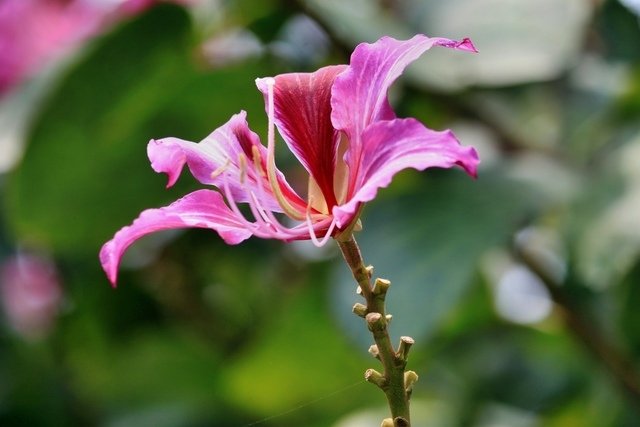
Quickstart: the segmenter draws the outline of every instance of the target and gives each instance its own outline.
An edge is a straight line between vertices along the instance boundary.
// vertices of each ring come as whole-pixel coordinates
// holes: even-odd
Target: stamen
[[[291,205],[287,200],[284,195],[277,179],[275,161],[275,127],[274,118],[275,114],[274,99],[274,87],[276,82],[274,78],[265,78],[264,81],[267,87],[268,133],[268,142],[267,173],[269,182],[272,190],[276,198],[284,213],[290,217],[297,220],[304,220],[305,216]]]
[[[273,227],[275,225],[271,223],[271,222],[266,213],[266,209],[260,204],[260,202],[257,197],[253,191],[250,192],[251,200],[255,206],[257,212],[264,223]]]
[[[247,161],[246,157],[243,152],[238,155],[238,162],[240,173],[240,183],[243,184],[245,183],[247,175]]]
[[[264,188],[260,182],[256,187],[257,195],[252,192],[252,194],[256,199],[256,203],[260,209],[263,216],[266,217],[265,221],[267,221],[276,231],[280,233],[281,237],[289,238],[293,238],[297,236],[293,231],[293,230],[282,225],[271,210],[264,207],[266,204],[264,203],[265,197]]]
[[[226,162],[217,168],[211,173],[210,178],[213,179],[214,179],[221,175],[228,167],[230,163],[230,159],[227,158]]]
[[[270,210],[265,207],[264,200],[264,190],[262,182],[256,178],[256,188],[258,195],[247,185],[246,181],[241,181],[244,190],[249,196],[248,205],[259,227],[261,227],[261,234],[265,237],[287,239],[295,237],[295,234],[285,227],[278,221]],[[247,173],[252,173],[251,169],[247,169]],[[246,166],[246,159],[244,165]]]
[[[228,183],[228,179],[223,174],[223,188],[225,197],[230,208],[240,222],[255,235],[259,237],[266,237],[258,233],[260,228],[259,224],[250,221],[246,219],[246,218],[239,209],[233,197]]]
[[[256,145],[252,145],[252,158],[255,168],[258,172],[263,178],[267,178],[264,170],[262,166],[261,157],[260,151]]]
[[[246,156],[242,153],[240,153],[239,157],[240,175],[240,183],[245,193],[249,196],[247,201],[250,210],[254,218],[257,229],[261,229],[261,233],[265,233],[262,237],[277,237],[277,231],[266,217],[264,213],[264,209],[253,192],[248,186],[246,178],[248,172],[247,167]],[[274,231],[276,234],[271,233],[267,234],[265,230]],[[257,186],[262,186],[259,182]]]
[[[222,189],[228,204],[230,208],[240,222],[256,237],[267,238],[292,239],[299,235],[281,225],[273,215],[271,211],[265,208],[261,202],[264,196],[264,190],[262,184],[258,183],[256,187],[258,190],[258,196],[246,188],[246,183],[243,184],[245,190],[249,195],[249,206],[252,213],[256,220],[255,222],[249,221],[240,210],[232,194],[227,176],[223,175],[223,182]]]
[[[313,225],[311,221],[311,217],[308,210],[306,218],[306,222],[309,233],[311,240],[316,247],[321,247],[325,245],[331,236],[334,229],[336,225],[336,220],[337,219],[333,218],[326,233],[321,241],[318,240],[314,230]]]

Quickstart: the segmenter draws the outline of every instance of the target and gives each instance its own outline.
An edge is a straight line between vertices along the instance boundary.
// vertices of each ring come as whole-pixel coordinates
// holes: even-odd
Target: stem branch
[[[636,411],[640,412],[640,379],[631,361],[614,346],[589,322],[575,305],[573,301],[562,288],[561,284],[549,272],[536,257],[524,248],[516,246],[515,254],[531,271],[539,277],[549,292],[554,302],[560,309],[561,314],[567,326],[593,357],[601,363],[620,386],[631,405]]]
[[[368,351],[381,361],[384,370],[382,374],[372,369],[367,370],[365,374],[366,380],[375,384],[385,393],[391,413],[393,427],[410,427],[409,397],[411,388],[405,382],[405,371],[408,351],[414,340],[409,337],[402,337],[398,352],[393,347],[388,330],[388,325],[390,318],[385,312],[385,298],[390,285],[390,281],[383,279],[376,279],[372,286],[371,280],[374,268],[365,266],[360,250],[353,236],[337,240],[345,260],[352,272],[354,278],[358,284],[360,292],[366,301],[366,305],[358,304],[354,305],[354,313],[365,318],[367,325],[373,336],[375,343]],[[412,386],[417,378],[416,374],[412,372],[409,376]]]

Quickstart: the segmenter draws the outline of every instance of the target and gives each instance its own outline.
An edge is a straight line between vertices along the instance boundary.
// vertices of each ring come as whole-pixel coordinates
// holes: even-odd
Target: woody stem
[[[405,370],[408,350],[413,341],[410,337],[403,337],[398,350],[394,349],[389,336],[388,325],[390,318],[385,312],[385,299],[390,282],[383,279],[376,279],[372,285],[372,267],[365,266],[360,250],[352,234],[336,240],[366,302],[366,306],[359,304],[354,305],[354,312],[365,319],[376,343],[369,352],[381,361],[383,368],[383,374],[369,368],[365,374],[366,380],[375,384],[385,393],[391,413],[394,427],[410,427],[410,420],[409,401],[411,384],[405,384]],[[414,372],[412,378],[411,383],[417,379]]]

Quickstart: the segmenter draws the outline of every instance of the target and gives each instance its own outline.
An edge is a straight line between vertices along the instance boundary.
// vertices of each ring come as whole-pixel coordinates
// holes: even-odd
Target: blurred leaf
[[[640,253],[640,236],[637,207],[640,202],[640,174],[637,167],[640,156],[640,132],[624,145],[600,159],[601,165],[594,167],[588,185],[579,200],[572,207],[564,221],[572,234],[578,272],[590,286],[601,290],[616,285],[635,263]]]
[[[74,251],[97,247],[108,230],[115,231],[131,213],[129,206],[159,202],[158,192],[143,191],[151,187],[154,177],[144,165],[144,146],[150,135],[141,125],[158,109],[158,105],[166,104],[185,83],[181,62],[186,59],[185,41],[189,28],[187,16],[180,8],[159,8],[121,28],[118,32],[105,38],[86,59],[69,75],[49,101],[35,127],[22,164],[9,183],[7,205],[10,219],[21,238],[38,241],[64,251]],[[162,92],[157,87],[166,87]]]
[[[430,170],[429,178],[422,181],[422,185],[401,197],[382,200],[367,207],[363,221],[364,229],[357,237],[366,263],[374,265],[376,276],[387,278],[393,282],[387,303],[389,311],[395,316],[390,326],[393,333],[412,336],[423,345],[442,319],[460,299],[469,284],[479,256],[491,247],[505,242],[535,205],[536,194],[529,188],[514,181],[508,181],[498,174],[482,174],[476,183],[460,173],[437,173]],[[348,310],[357,300],[352,276],[346,267],[339,267],[332,282],[337,317],[350,334],[364,344],[371,339],[363,322]]]
[[[622,121],[627,121],[637,126],[637,119],[640,114],[640,68],[636,67],[631,76],[631,80],[625,93],[620,97],[616,111]]]
[[[302,3],[322,20],[339,38],[352,45],[365,41],[373,42],[382,35],[387,35],[399,38],[410,36],[410,32],[394,16],[383,9],[378,1],[358,0],[347,2],[336,0],[303,0]]]
[[[125,408],[138,408],[147,404],[170,403],[180,405],[187,405],[193,408],[205,408],[223,400],[222,392],[217,384],[222,363],[215,354],[206,346],[186,333],[176,330],[155,331],[151,330],[140,330],[118,344],[112,343],[103,354],[97,354],[98,346],[77,346],[69,352],[68,359],[75,385],[86,397],[98,402],[109,402],[110,406]]]
[[[226,356],[231,356],[250,343],[261,332],[255,326],[271,316],[272,310],[277,309],[281,290],[278,272],[282,267],[281,251],[283,247],[280,242],[252,239],[230,249],[215,232],[200,230],[190,230],[172,242],[151,265],[141,273],[123,276],[122,285],[128,287],[127,279],[140,284],[159,305],[165,315],[175,321],[188,325],[190,330],[202,336]]]
[[[59,373],[56,369],[56,361],[47,345],[30,343],[26,344],[17,340],[12,342],[2,340],[2,355],[0,359],[0,374],[3,386],[0,390],[0,423],[3,427],[70,425],[70,415],[73,403]]]
[[[453,427],[457,426],[457,415],[450,403],[442,400],[432,399],[428,400],[415,398],[415,394],[411,401],[411,420],[413,425],[422,426],[445,427]],[[388,417],[388,409],[381,406],[373,409],[360,410],[349,414],[337,422],[333,427],[363,427],[376,426],[380,424],[381,420]]]
[[[537,329],[517,326],[496,320],[491,323],[485,322],[479,327],[469,327],[466,334],[457,334],[447,340],[445,336],[436,342],[437,352],[424,366],[414,366],[420,372],[428,372],[420,384],[418,394],[428,385],[439,395],[455,406],[455,412],[461,417],[459,425],[476,425],[476,421],[485,417],[487,406],[502,405],[531,414],[551,414],[560,408],[582,401],[590,392],[591,384],[585,374],[593,369],[594,365],[565,333],[558,318],[550,318]]]
[[[498,90],[478,90],[468,96],[475,111],[491,123],[497,124],[497,128],[507,135],[509,139],[520,146],[532,149],[551,149],[558,145],[561,139],[562,117],[562,103],[557,94],[557,87],[544,85],[530,85]]]
[[[616,60],[632,60],[637,62],[640,58],[640,44],[637,42],[640,38],[640,25],[638,17],[616,0],[606,0],[601,12],[598,16],[597,24],[599,32],[605,44],[604,48],[604,52],[607,57]]]
[[[637,263],[635,267],[625,278],[621,287],[620,298],[622,306],[620,312],[619,324],[628,347],[636,360],[640,360],[640,310],[637,309],[640,305],[640,286],[637,285],[640,283],[640,263]]]
[[[132,220],[142,209],[162,205],[184,193],[195,180],[184,178],[175,190],[165,192],[166,177],[153,173],[146,157],[146,144],[150,138],[173,135],[198,141],[242,108],[253,112],[252,117],[258,117],[258,127],[264,122],[262,101],[253,83],[255,77],[266,73],[256,64],[204,74],[198,70],[190,55],[190,23],[183,9],[171,6],[161,6],[124,26],[98,43],[86,59],[75,68],[52,96],[34,128],[24,160],[9,182],[6,203],[9,219],[20,239],[46,245],[66,254],[97,253],[98,247],[118,229]]]
[[[363,361],[368,360],[365,347],[359,351],[343,341],[334,321],[327,312],[325,289],[326,275],[318,268],[310,271],[310,280],[284,303],[261,324],[261,338],[253,342],[243,355],[232,361],[225,369],[228,396],[237,400],[236,404],[264,417],[268,417],[293,409],[287,417],[274,420],[275,425],[289,425],[322,426],[329,425],[327,417],[368,401],[384,400],[383,395],[375,388],[364,382],[362,375],[367,366]],[[283,420],[299,420],[292,424],[283,424]],[[306,407],[295,410],[299,404]]]
[[[470,36],[480,51],[480,55],[457,54],[444,49],[435,49],[426,56],[430,58],[417,61],[410,71],[411,78],[418,83],[443,90],[454,90],[473,85],[500,86],[554,78],[567,69],[579,55],[583,37],[591,12],[591,7],[582,0],[545,0],[533,2],[521,2],[505,0],[473,0],[381,2],[364,1],[348,2],[337,0],[305,0],[304,4],[316,14],[336,33],[339,38],[352,45],[365,41],[371,42],[386,34],[404,39],[418,33],[457,39]]]
[[[587,25],[592,11],[592,6],[581,0],[546,0],[531,2],[524,2],[509,0],[458,0],[443,2],[436,0],[408,0],[404,16],[419,31],[427,34],[453,38],[470,37],[481,54],[458,58],[444,57],[442,50],[436,51],[432,66],[421,69],[423,75],[431,75],[425,81],[437,81],[445,84],[450,77],[446,71],[456,66],[463,70],[456,70],[454,75],[465,84],[500,86],[548,80],[556,77],[570,67],[579,55]]]

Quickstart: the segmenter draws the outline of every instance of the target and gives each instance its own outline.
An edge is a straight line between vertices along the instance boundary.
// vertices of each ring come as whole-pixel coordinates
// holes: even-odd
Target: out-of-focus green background
[[[383,394],[362,379],[364,370],[379,363],[366,353],[371,339],[362,321],[349,311],[358,300],[349,274],[332,242],[325,248],[254,239],[229,248],[213,232],[202,230],[160,234],[140,241],[126,256],[116,291],[109,286],[96,258],[101,245],[145,208],[162,206],[199,186],[186,172],[176,187],[165,191],[166,178],[151,171],[144,147],[151,138],[173,136],[198,141],[243,108],[253,129],[264,138],[267,129],[263,101],[253,82],[255,78],[346,62],[355,44],[385,35],[407,38],[417,33],[453,38],[470,37],[481,52],[476,55],[435,49],[412,66],[389,94],[400,116],[415,116],[434,129],[452,128],[463,144],[476,146],[483,162],[476,182],[457,170],[405,171],[365,209],[359,239],[365,259],[393,283],[388,300],[394,340],[405,334],[417,339],[408,367],[421,375],[411,399],[416,427],[640,427],[640,12],[639,2],[568,0],[335,1],[217,0],[186,7],[164,3],[121,19],[86,41],[64,60],[26,78],[0,97],[0,251],[3,318],[0,324],[0,426],[277,426],[336,427],[377,426],[386,410]],[[291,155],[281,150],[278,164],[296,181],[305,179]]]

